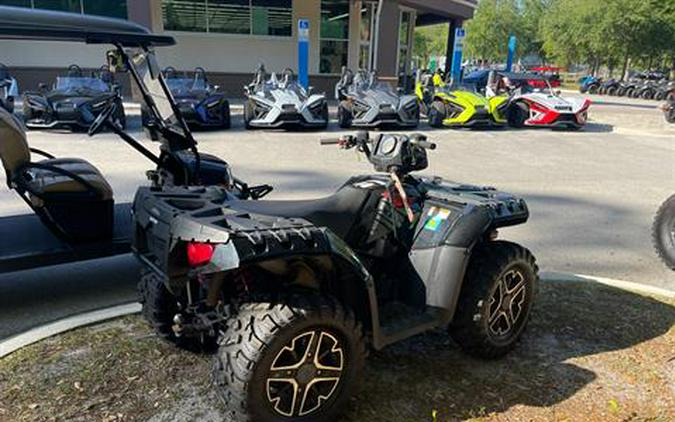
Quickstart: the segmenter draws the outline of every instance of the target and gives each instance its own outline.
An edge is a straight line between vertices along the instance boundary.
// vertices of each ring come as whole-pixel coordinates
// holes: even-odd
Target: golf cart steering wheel
[[[91,125],[88,130],[88,136],[92,137],[97,134],[101,131],[105,122],[109,121],[111,117],[117,109],[117,105],[115,101],[111,101],[101,112],[94,121]]]

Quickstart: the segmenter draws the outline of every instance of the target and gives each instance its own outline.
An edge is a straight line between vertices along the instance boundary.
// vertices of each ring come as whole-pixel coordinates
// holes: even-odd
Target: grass
[[[533,319],[519,347],[505,359],[489,362],[472,359],[461,353],[444,332],[438,331],[415,337],[370,356],[359,394],[352,400],[345,421],[501,421],[542,420],[571,421],[675,421],[675,301],[663,301],[594,284],[558,282],[542,283]],[[157,339],[138,316],[133,316],[71,332],[26,348],[0,361],[0,421],[96,420],[209,421],[222,420],[221,407],[208,383],[211,357],[179,351]]]

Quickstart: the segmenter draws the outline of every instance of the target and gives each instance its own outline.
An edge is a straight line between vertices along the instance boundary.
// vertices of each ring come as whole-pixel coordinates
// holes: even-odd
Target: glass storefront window
[[[321,0],[321,38],[347,40],[349,36],[349,0]]]
[[[83,8],[83,12],[86,14],[96,15],[126,19],[127,17],[127,4],[126,0],[109,0],[105,1],[95,0],[82,0]]]
[[[399,43],[398,60],[399,74],[407,74],[410,69],[410,64],[411,58],[410,53],[411,43],[413,35],[415,14],[410,11],[401,11],[399,33]]]
[[[34,8],[39,9],[55,10],[60,11],[78,13],[82,13],[82,6],[80,0],[34,0],[33,3]]]
[[[320,46],[320,73],[329,74],[340,74],[342,66],[348,65],[349,35],[349,0],[321,0]]]
[[[288,36],[292,36],[292,0],[252,0],[252,34],[257,35]]]
[[[208,31],[213,32],[235,34],[250,34],[251,15],[250,4],[249,0],[208,0]],[[204,32],[201,28],[197,32]]]
[[[165,30],[196,32],[209,32],[231,34],[281,36],[292,37],[292,0],[163,0],[162,5]]]
[[[206,5],[204,0],[164,0],[162,3],[162,10],[165,30],[204,32],[206,31]]]
[[[31,0],[0,0],[0,5],[5,6],[26,7],[30,8],[31,6]]]
[[[320,73],[327,74],[340,74],[342,66],[346,66],[348,63],[348,41],[332,40],[322,40],[320,46]]]
[[[69,12],[74,13],[80,13],[125,19],[127,18],[127,0],[108,0],[104,1],[100,0],[0,0],[0,5],[21,7]]]

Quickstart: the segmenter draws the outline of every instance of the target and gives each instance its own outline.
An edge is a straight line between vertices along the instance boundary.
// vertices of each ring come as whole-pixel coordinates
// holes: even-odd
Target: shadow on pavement
[[[609,133],[614,132],[614,126],[610,124],[606,124],[600,123],[588,122],[580,131],[591,133]]]
[[[544,407],[555,405],[571,398],[602,375],[569,361],[574,359],[627,349],[666,334],[675,325],[675,307],[651,298],[596,284],[581,282],[542,282],[530,325],[518,347],[503,360],[484,361],[466,357],[444,332],[439,331],[416,337],[372,355],[364,379],[364,388],[348,420],[362,420],[367,415],[379,415],[369,420],[386,421],[431,420],[431,410],[438,410],[438,421],[463,419],[503,412],[517,405]],[[606,402],[599,401],[602,411]]]

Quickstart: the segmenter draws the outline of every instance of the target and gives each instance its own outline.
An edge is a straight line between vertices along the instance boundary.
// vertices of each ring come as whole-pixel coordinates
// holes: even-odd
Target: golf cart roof
[[[79,14],[14,7],[0,6],[0,39],[42,40],[49,41],[64,41],[83,42],[91,44],[120,44],[127,47],[148,46],[166,46],[175,45],[174,37],[153,34],[146,28],[140,25],[126,20]]]
[[[531,73],[501,72],[500,70],[499,75],[507,78],[513,82],[528,81],[547,81],[548,79],[543,75]]]

